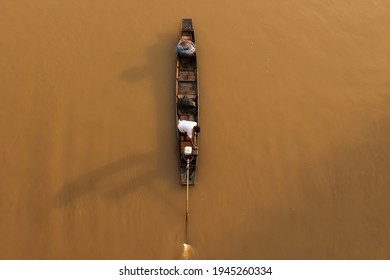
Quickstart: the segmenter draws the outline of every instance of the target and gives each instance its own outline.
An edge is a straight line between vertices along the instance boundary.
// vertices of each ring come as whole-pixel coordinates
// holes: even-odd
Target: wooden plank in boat
[[[182,120],[195,121],[195,117],[194,115],[182,114],[179,116],[180,120]]]
[[[189,98],[195,99],[197,96],[196,97],[196,92],[192,90],[181,90],[183,91],[179,91],[178,98],[183,98],[185,96]]]
[[[182,97],[186,96],[190,98],[195,98],[197,97],[196,88],[196,84],[195,82],[181,81],[180,80],[178,87],[178,97],[180,98],[184,98]]]
[[[190,71],[180,71],[178,79],[180,80],[178,81],[196,81],[196,76],[194,72]]]
[[[196,87],[196,83],[189,81],[179,81],[179,86],[178,84],[179,92],[184,91],[195,91]]]
[[[180,61],[180,70],[183,71],[194,71],[194,65],[193,58],[189,57],[182,57]]]

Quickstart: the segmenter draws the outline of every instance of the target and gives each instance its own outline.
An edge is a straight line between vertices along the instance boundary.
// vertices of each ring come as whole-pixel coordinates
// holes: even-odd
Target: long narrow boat
[[[199,127],[199,94],[197,61],[196,52],[194,47],[194,54],[189,55],[183,55],[178,52],[177,56],[176,75],[176,127],[179,120],[196,121]],[[198,161],[198,134],[194,135],[193,138],[196,148],[192,147],[190,142],[187,137],[180,133],[177,128],[177,134],[179,161],[179,167],[182,186],[187,184],[191,185],[195,184],[197,163]],[[195,36],[192,23],[192,19],[182,19],[181,25],[181,29],[179,38],[179,42],[192,42],[195,47]]]

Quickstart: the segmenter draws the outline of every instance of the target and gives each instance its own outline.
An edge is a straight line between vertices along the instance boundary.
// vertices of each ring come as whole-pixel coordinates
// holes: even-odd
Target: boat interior
[[[199,105],[198,88],[197,61],[196,54],[192,56],[178,56],[177,69],[177,93],[176,97],[177,111],[177,119],[184,120],[194,121],[199,123],[198,118]],[[182,25],[182,31],[180,39],[183,40],[190,40],[194,42],[194,33],[192,27],[192,21],[187,21],[183,20]],[[190,165],[190,169],[189,184],[195,184],[195,171],[197,159],[197,150],[195,150]],[[180,154],[184,155],[184,148],[191,145],[190,141],[188,141],[185,134],[178,132]],[[186,173],[186,161],[181,157],[180,164],[181,180],[183,184],[187,181]],[[197,146],[197,137],[194,137],[193,141]]]

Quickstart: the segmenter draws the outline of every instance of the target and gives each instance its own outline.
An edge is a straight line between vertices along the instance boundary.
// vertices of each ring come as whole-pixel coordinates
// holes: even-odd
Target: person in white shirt
[[[197,122],[184,120],[179,120],[178,123],[178,130],[182,133],[186,133],[186,135],[189,140],[194,148],[196,148],[196,146],[193,141],[193,136],[200,132],[200,128],[197,124]]]

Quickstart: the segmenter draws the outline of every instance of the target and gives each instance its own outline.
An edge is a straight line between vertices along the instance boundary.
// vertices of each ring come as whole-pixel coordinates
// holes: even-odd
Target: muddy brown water
[[[195,1],[191,6],[179,1],[130,1],[0,0],[0,259],[180,259],[185,231],[185,188],[180,187],[176,156],[174,112],[175,45],[178,38],[181,18],[193,18],[198,46],[201,104],[200,158],[197,185],[190,190],[189,237],[193,259],[390,259],[390,77],[390,1],[377,1]]]

